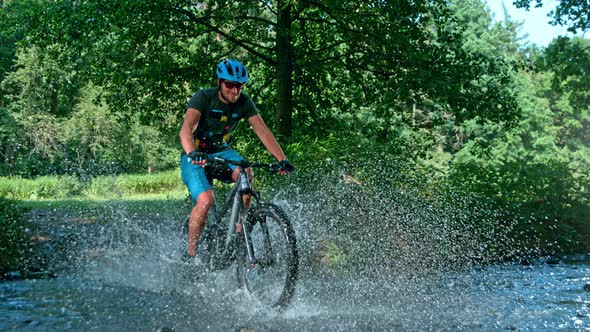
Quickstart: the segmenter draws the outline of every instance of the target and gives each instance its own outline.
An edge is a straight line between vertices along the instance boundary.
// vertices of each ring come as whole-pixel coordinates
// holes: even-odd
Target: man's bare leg
[[[189,220],[188,239],[188,243],[187,254],[190,256],[195,256],[197,251],[197,247],[199,239],[206,224],[208,212],[214,201],[214,195],[212,190],[209,190],[200,194],[197,199],[197,202],[191,212]]]

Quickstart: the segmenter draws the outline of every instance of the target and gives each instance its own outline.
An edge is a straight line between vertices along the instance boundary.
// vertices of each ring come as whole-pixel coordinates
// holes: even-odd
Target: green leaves
[[[551,11],[549,15],[553,17],[552,23],[562,25],[562,26],[569,25],[568,31],[575,33],[579,30],[583,32],[587,31],[590,27],[590,5],[587,0],[560,0],[555,9]],[[528,10],[533,2],[533,0],[513,0],[514,5],[520,8],[524,8]],[[542,0],[534,0],[535,7],[540,7],[543,5]]]
[[[543,57],[539,59],[538,64],[540,68],[555,73],[552,82],[554,91],[564,94],[568,94],[572,106],[580,108],[586,108],[590,106],[590,84],[588,77],[590,74],[590,40],[577,37],[579,38],[570,39],[566,37],[561,37],[554,40],[546,49]]]

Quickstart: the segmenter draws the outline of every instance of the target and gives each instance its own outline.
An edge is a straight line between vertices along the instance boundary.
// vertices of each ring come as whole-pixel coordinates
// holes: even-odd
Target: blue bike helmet
[[[223,80],[231,81],[244,84],[248,82],[248,73],[246,67],[240,62],[236,60],[232,59],[228,59],[221,62],[218,64],[216,72],[218,79]]]

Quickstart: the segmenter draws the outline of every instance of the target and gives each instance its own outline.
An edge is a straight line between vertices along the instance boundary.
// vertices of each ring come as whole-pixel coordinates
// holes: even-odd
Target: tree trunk
[[[291,34],[291,12],[292,6],[289,0],[278,0],[278,8],[276,42],[277,68],[276,66],[277,102],[277,107],[275,115],[275,134],[280,137],[290,137],[292,133],[292,76],[292,57]]]

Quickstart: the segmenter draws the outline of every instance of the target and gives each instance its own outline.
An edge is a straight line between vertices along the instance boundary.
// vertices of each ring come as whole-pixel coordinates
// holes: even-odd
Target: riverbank
[[[168,198],[144,196],[140,198],[121,200],[106,200],[90,201],[86,200],[38,201],[21,202],[3,199],[0,212],[3,232],[0,236],[0,248],[3,254],[0,260],[0,279],[43,278],[58,274],[72,264],[72,260],[86,259],[96,254],[104,239],[100,235],[114,222],[148,222],[153,223],[181,219],[186,210],[185,201],[181,198]]]

